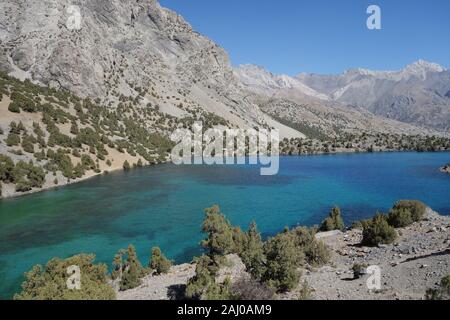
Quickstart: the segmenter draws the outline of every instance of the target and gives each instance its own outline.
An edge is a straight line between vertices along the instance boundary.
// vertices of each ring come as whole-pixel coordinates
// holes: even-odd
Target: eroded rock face
[[[203,107],[226,118],[232,111],[233,115],[227,118],[236,124],[252,126],[266,121],[257,105],[245,100],[245,94],[233,74],[228,57],[224,50],[207,38],[195,32],[183,18],[170,10],[161,7],[156,0],[91,0],[87,1],[51,0],[5,0],[0,3],[0,39],[2,49],[0,53],[0,69],[13,75],[30,78],[43,84],[69,90],[82,97],[101,98],[106,102],[117,102],[119,95],[131,96],[136,94],[134,88],[156,87],[168,95],[182,91],[193,101]],[[75,22],[79,13],[80,20],[79,29]],[[147,97],[150,102],[152,97]]]

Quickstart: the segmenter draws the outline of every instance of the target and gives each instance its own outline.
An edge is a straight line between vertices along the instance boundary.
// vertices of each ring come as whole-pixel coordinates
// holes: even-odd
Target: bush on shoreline
[[[380,244],[389,244],[395,241],[397,234],[394,228],[388,224],[387,217],[383,214],[377,213],[372,220],[370,224],[363,229],[363,235],[362,244],[368,246],[376,246]]]
[[[160,275],[161,274],[165,274],[169,272],[172,265],[172,262],[166,258],[159,247],[153,247],[151,252],[151,256],[149,264],[149,268],[153,270],[155,270],[156,274]]]
[[[39,265],[34,266],[30,271],[25,274],[26,279],[22,285],[22,292],[14,296],[14,300],[111,300],[116,298],[115,290],[107,283],[107,266],[104,264],[94,264],[95,255],[80,254],[63,260],[58,258],[53,258],[43,267]],[[80,268],[80,290],[75,290],[69,289],[67,284],[71,276],[67,271],[70,266],[76,266]]]
[[[120,285],[120,290],[125,291],[123,290],[132,289],[138,287],[141,283],[141,278],[147,274],[147,269],[143,268],[139,260],[134,246],[130,244],[126,253],[127,257],[122,274]]]
[[[399,228],[408,226],[423,219],[425,215],[426,209],[426,205],[421,202],[417,200],[402,200],[398,201],[390,211],[388,217],[388,221],[390,225],[396,228]]]
[[[339,208],[339,207],[334,206],[331,210],[328,217],[322,222],[320,229],[320,231],[324,231],[324,232],[328,231],[337,230],[343,231],[345,229],[345,225],[341,215],[341,212]]]
[[[303,265],[305,257],[303,252],[297,249],[294,234],[290,232],[285,232],[268,239],[268,240],[264,245],[264,252],[267,260],[264,272],[262,275],[261,281],[274,288],[279,292],[284,292],[294,288],[297,286],[301,276],[301,273],[297,270],[299,266]]]

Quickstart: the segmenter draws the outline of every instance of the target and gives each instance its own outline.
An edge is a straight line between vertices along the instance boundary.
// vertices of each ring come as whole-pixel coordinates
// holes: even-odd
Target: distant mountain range
[[[290,96],[302,96],[304,99],[308,97],[321,100],[324,105],[334,101],[342,106],[362,108],[376,115],[426,128],[430,128],[446,132],[450,132],[450,71],[437,64],[419,60],[398,71],[375,71],[364,69],[352,69],[338,75],[323,75],[302,73],[295,77],[291,77],[284,75],[275,75],[259,67],[248,65],[244,65],[235,69],[235,74],[246,86],[250,90],[257,93],[269,92],[274,95],[282,94],[288,91]]]

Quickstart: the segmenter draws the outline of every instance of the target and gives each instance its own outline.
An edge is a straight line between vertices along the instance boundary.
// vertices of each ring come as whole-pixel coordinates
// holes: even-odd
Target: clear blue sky
[[[171,0],[160,0],[161,4],[181,14],[196,30],[212,39],[227,51],[234,65],[249,63],[260,65],[273,72],[294,75],[300,72],[329,73],[338,73],[353,67],[359,67],[382,70],[396,70],[411,62],[422,59],[438,63],[448,68],[450,67],[450,0],[375,0],[371,1],[361,0]],[[369,31],[366,26],[367,15],[366,10],[370,4],[380,5],[382,13],[382,30]]]

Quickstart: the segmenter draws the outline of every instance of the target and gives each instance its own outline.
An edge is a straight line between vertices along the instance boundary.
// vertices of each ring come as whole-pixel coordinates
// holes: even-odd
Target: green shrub
[[[156,271],[156,274],[164,274],[168,273],[172,264],[170,260],[168,260],[158,247],[153,247],[152,250],[149,265],[150,268]]]
[[[50,148],[47,152],[47,156],[51,161],[46,165],[47,170],[52,171],[60,170],[64,177],[71,179],[75,178],[74,172],[74,168],[70,156],[66,154],[66,153],[63,149],[59,149],[55,152]]]
[[[22,141],[21,145],[24,151],[28,153],[34,153],[34,143],[36,143],[36,139],[33,137],[28,135],[24,135]]]
[[[207,233],[207,238],[201,242],[202,247],[207,250],[210,257],[215,258],[234,252],[235,246],[234,248],[233,233],[232,228],[230,223],[221,212],[219,206],[213,206],[213,207],[205,209],[205,218],[202,225],[202,232]]]
[[[260,301],[265,300],[273,300],[275,293],[274,289],[258,281],[253,278],[248,279],[244,278],[239,278],[233,284],[231,288],[231,295],[233,300],[251,301],[258,300]]]
[[[368,227],[372,222],[372,219],[364,219],[366,220],[361,220],[353,222],[351,226],[351,229],[358,229],[363,230],[363,229]]]
[[[450,275],[447,275],[441,279],[439,286],[437,289],[428,289],[425,296],[426,300],[450,300]]]
[[[389,212],[388,219],[388,223],[395,228],[402,228],[410,225],[414,222],[412,218],[411,213],[408,209],[404,208],[399,208],[397,209],[393,209]]]
[[[394,206],[392,210],[401,210],[403,209],[409,211],[411,215],[411,218],[413,222],[417,222],[421,220],[425,217],[426,209],[427,208],[425,204],[417,200],[402,200],[397,202]]]
[[[264,265],[265,257],[263,249],[263,244],[260,233],[258,232],[256,223],[252,221],[244,239],[244,243],[240,255],[241,258],[246,267],[247,271],[251,273],[254,278],[259,279],[264,271]]]
[[[294,288],[298,285],[301,274],[298,270],[298,267],[304,263],[304,253],[296,247],[295,235],[290,232],[283,232],[269,239],[264,245],[264,251],[266,258],[266,267],[261,278],[263,282],[264,282],[275,289],[279,292],[285,292]]]
[[[5,141],[8,147],[9,146],[18,146],[20,143],[20,136],[18,134],[14,133],[9,133],[6,140]]]
[[[23,179],[21,179],[16,182],[15,190],[18,192],[26,192],[32,190],[32,188],[31,184],[27,181]]]
[[[196,264],[195,276],[188,280],[185,293],[186,298],[190,299],[207,300],[227,300],[231,298],[230,287],[229,281],[225,281],[224,283],[216,283],[216,276],[219,269],[216,262],[207,255],[203,255],[194,259],[194,263]]]
[[[312,300],[313,298],[313,290],[309,285],[307,281],[303,281],[300,287],[298,294],[298,300]]]
[[[131,168],[130,164],[126,159],[123,164],[123,168],[125,171],[129,171]]]
[[[94,170],[96,169],[96,165],[94,161],[89,155],[85,154],[84,154],[82,155],[81,156],[81,161],[82,165],[85,170]]]
[[[304,250],[306,260],[310,265],[315,267],[319,267],[324,265],[330,261],[331,255],[330,251],[328,248],[322,241],[314,240]]]
[[[321,266],[325,264],[330,260],[331,254],[329,250],[323,242],[318,240],[315,238],[316,230],[312,228],[302,227],[298,227],[291,231],[295,237],[295,244],[298,249],[304,253],[305,257],[305,261],[312,266],[317,267]]]
[[[363,237],[362,244],[369,246],[375,246],[381,244],[389,244],[396,240],[397,235],[394,228],[388,224],[387,219],[385,215],[377,213],[370,224],[363,230]]]
[[[0,181],[3,181],[8,183],[14,181],[13,172],[15,166],[14,163],[11,158],[5,155],[0,154]]]
[[[9,111],[15,113],[20,113],[20,106],[17,102],[13,101],[9,104],[8,109]]]
[[[90,255],[82,254],[63,260],[58,258],[54,258],[47,263],[45,267],[38,265],[34,266],[30,271],[25,274],[26,279],[22,285],[22,292],[14,296],[14,300],[110,300],[115,299],[115,293],[113,289],[107,282],[107,266],[103,264],[94,264],[95,255]],[[67,271],[70,266],[79,266],[81,275],[81,283],[80,290],[70,290],[67,285],[70,275]]]
[[[333,207],[329,215],[322,223],[320,230],[323,231],[341,230],[342,232],[345,228],[344,221],[343,221],[340,210],[338,207]]]
[[[127,258],[123,268],[122,278],[120,284],[120,290],[125,290],[132,289],[138,287],[141,283],[141,278],[146,275],[146,270],[142,266],[137,256],[134,246],[130,245],[127,250],[126,254]]]

